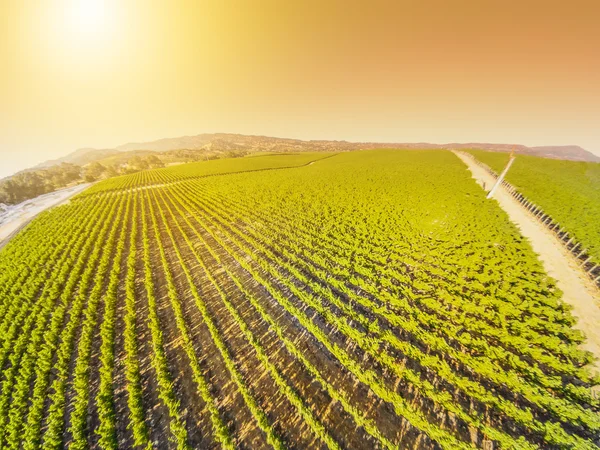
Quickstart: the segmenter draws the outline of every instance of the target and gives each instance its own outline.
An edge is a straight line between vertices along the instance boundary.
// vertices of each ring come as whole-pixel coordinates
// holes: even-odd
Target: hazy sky
[[[343,139],[356,141],[503,142],[530,145],[577,144],[600,155],[600,1],[454,0],[376,1],[328,1],[77,0],[0,0],[0,177],[49,158],[62,156],[80,147],[111,147],[128,142],[211,132],[229,132],[309,139]]]

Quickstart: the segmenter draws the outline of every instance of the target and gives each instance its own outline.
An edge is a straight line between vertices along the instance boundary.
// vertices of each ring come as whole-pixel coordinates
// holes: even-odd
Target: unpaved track
[[[76,186],[55,191],[26,201],[12,208],[6,213],[0,215],[0,250],[15,236],[43,211],[53,208],[68,202],[70,198],[88,188],[93,183],[84,183]]]
[[[588,340],[580,347],[593,353],[598,359],[593,366],[600,372],[600,296],[598,290],[581,269],[573,258],[556,237],[523,208],[520,203],[511,196],[503,186],[499,186],[495,192],[494,197],[509,216],[510,220],[519,228],[523,236],[527,238],[534,250],[538,255],[547,273],[557,281],[557,287],[563,291],[563,300],[573,306],[572,314],[579,319],[575,327],[585,333]],[[471,172],[474,179],[489,191],[496,180],[469,156],[453,151],[453,153],[465,163]]]

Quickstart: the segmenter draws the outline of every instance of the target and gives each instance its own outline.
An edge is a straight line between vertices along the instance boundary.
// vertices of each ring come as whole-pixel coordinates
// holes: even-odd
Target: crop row
[[[504,413],[514,411],[514,414],[518,414],[517,410],[515,410],[514,405],[507,401],[500,403],[500,407],[504,407]],[[382,335],[382,342],[389,341],[395,343],[399,343],[398,339],[393,339],[392,335],[389,333]],[[340,322],[332,313],[329,316],[331,320],[335,323],[337,327],[343,327],[345,322]],[[420,384],[418,380],[405,372],[397,375],[404,376],[410,376],[409,381],[418,386]],[[531,425],[531,417],[526,414],[525,415],[521,414],[520,416],[522,421],[527,425]],[[309,297],[303,296],[304,301],[319,308],[315,302],[317,298],[310,299]],[[440,371],[439,363],[436,367],[435,363],[434,365],[435,357],[432,361],[432,356],[428,356],[428,361],[429,365],[434,364],[433,367]],[[324,297],[329,299],[335,301],[330,292],[325,294],[323,290],[319,290],[320,294],[324,295]],[[410,329],[410,324],[406,323],[400,323],[399,324],[397,320],[393,325],[400,326],[404,326],[404,329]],[[256,254],[256,250],[260,247],[256,244],[254,250],[247,249],[247,253],[252,255]],[[269,268],[274,266],[271,264],[263,264],[263,268],[267,271],[271,270],[272,273],[274,270]],[[388,367],[394,370],[393,360],[391,358],[387,363]],[[353,334],[356,338],[358,335],[356,330],[352,330],[352,328],[348,328],[348,332]],[[300,281],[304,284],[310,285],[311,281],[305,278]],[[217,223],[218,218],[217,220],[214,216],[210,218],[210,223],[213,224]],[[452,373],[447,366],[445,374],[447,374],[452,377]],[[279,273],[275,273],[276,278],[281,279],[285,278]],[[406,352],[408,347],[404,346],[399,348],[405,352]],[[374,354],[379,349],[376,346],[371,353]],[[484,395],[483,399],[487,398],[489,402],[490,394]],[[281,261],[277,261],[277,265],[286,265]],[[429,395],[435,396],[435,393],[429,388],[431,392]],[[370,332],[371,334],[376,330],[370,327]],[[469,385],[468,380],[463,380],[463,385],[466,381],[468,387]],[[290,289],[294,290],[293,284],[290,284]],[[300,296],[304,295],[300,292],[295,293]],[[445,403],[451,408],[452,408],[451,403]],[[244,233],[247,240],[248,233]],[[469,392],[473,396],[473,389]],[[454,408],[454,413],[459,412]],[[592,420],[596,417],[592,415],[591,418]],[[348,312],[352,315],[352,310]],[[568,438],[568,436],[563,436],[563,438]],[[539,424],[536,426],[541,427],[541,425]],[[219,210],[223,211],[223,207]],[[236,244],[240,244],[238,240]],[[412,354],[414,355],[414,348]],[[340,306],[339,302],[337,306]],[[354,318],[356,315],[354,312]],[[380,356],[379,359],[383,359]],[[428,341],[431,343],[431,340]],[[481,389],[478,390],[481,392]],[[444,373],[442,370],[442,374]]]
[[[562,243],[573,255],[595,283],[600,287],[600,228],[598,224],[600,220],[600,185],[598,181],[600,174],[600,164],[570,161],[560,161],[528,156],[519,155],[503,184],[510,194],[544,225],[558,237]],[[480,151],[472,151],[466,154],[495,178],[508,161],[508,155],[502,153],[498,154]]]
[[[41,216],[0,253],[0,448],[47,448],[190,448],[205,444],[227,448],[250,447],[403,448],[597,448],[600,403],[589,391],[596,380],[585,367],[592,357],[576,348],[585,338],[571,327],[575,321],[529,246],[494,203],[488,201],[449,152],[380,152],[343,153],[332,159],[313,154],[216,161],[142,172],[100,183],[65,206]]]

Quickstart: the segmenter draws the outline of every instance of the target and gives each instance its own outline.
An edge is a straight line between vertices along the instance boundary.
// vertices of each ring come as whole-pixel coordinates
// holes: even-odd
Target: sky
[[[306,139],[336,139],[387,142],[490,142],[532,145],[579,145],[600,156],[600,1],[475,0],[314,1],[218,0],[0,0],[0,177],[83,147],[110,148],[125,143],[212,132],[226,132]]]

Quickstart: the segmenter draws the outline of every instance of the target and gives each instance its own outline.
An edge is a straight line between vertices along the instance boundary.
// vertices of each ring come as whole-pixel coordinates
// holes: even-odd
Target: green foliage
[[[81,181],[81,168],[76,165],[65,163],[47,169],[41,170],[22,172],[7,179],[0,181],[0,203],[9,204],[16,204],[24,201],[53,191]]]
[[[132,175],[118,177],[106,180],[84,192],[82,196],[108,191],[138,188],[143,186],[161,184],[167,182],[181,181],[189,179],[241,172],[247,172],[305,166],[314,161],[332,156],[332,154],[322,153],[303,153],[301,154],[279,155],[275,156],[226,159],[199,162],[143,172]]]
[[[550,159],[523,155],[518,155],[506,178],[518,191],[535,203],[581,243],[595,260],[600,263],[600,163],[567,161]],[[502,170],[508,160],[508,154],[473,150],[469,152],[498,173]]]
[[[85,167],[83,177],[85,181],[89,182],[93,182],[99,180],[106,173],[107,169],[105,166],[97,162],[93,162]]]
[[[600,403],[589,391],[597,381],[585,367],[592,355],[577,348],[585,338],[572,328],[574,319],[528,244],[496,203],[488,201],[457,158],[449,152],[370,151],[335,155],[309,154],[219,160],[151,170],[100,182],[67,205],[43,214],[0,252],[0,448],[116,448],[120,446],[191,448],[202,422],[203,442],[228,449],[248,446],[295,447],[294,437],[331,449],[351,447],[359,435],[369,447],[392,449],[417,443],[452,449],[492,446],[496,448],[596,448],[600,427]],[[190,409],[189,391],[200,404]]]

